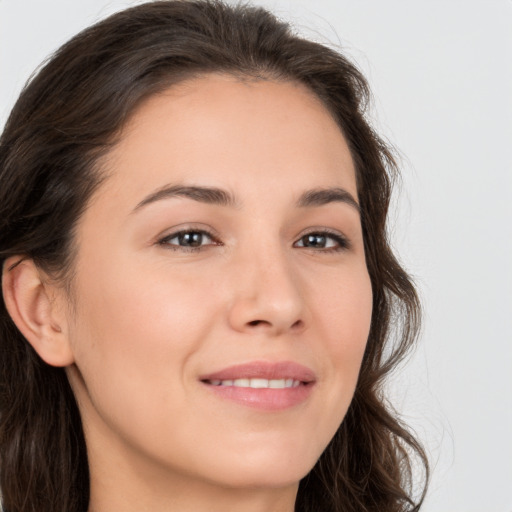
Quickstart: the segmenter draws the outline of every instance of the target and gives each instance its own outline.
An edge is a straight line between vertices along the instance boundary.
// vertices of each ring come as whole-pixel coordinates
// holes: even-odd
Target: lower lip
[[[284,410],[298,405],[306,401],[312,391],[314,384],[310,383],[305,384],[301,383],[298,387],[282,388],[256,388],[232,386],[219,386],[203,383],[212,392],[224,399],[229,400],[242,405],[265,411],[275,411]]]

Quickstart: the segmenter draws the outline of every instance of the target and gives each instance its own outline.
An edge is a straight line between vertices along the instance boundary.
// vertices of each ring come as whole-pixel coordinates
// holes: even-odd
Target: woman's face
[[[76,364],[67,371],[81,410],[89,451],[92,479],[103,470],[103,478],[113,478],[105,468],[115,467],[118,474],[136,467],[138,477],[192,479],[224,486],[292,486],[311,469],[341,423],[353,395],[370,326],[372,293],[365,261],[354,168],[346,142],[335,122],[317,99],[301,85],[268,81],[244,82],[217,74],[186,82],[146,101],[127,124],[118,143],[102,163],[108,176],[94,196],[76,229],[77,253],[73,287],[74,305],[69,310],[69,338]]]

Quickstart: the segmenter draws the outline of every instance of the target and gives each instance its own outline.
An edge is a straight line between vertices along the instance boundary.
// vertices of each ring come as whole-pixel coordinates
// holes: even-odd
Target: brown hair
[[[419,305],[414,286],[393,255],[387,240],[386,221],[393,179],[397,170],[390,150],[372,130],[364,117],[370,94],[365,79],[343,54],[297,36],[288,26],[263,9],[247,6],[229,6],[217,1],[163,0],[127,9],[87,29],[63,46],[27,85],[11,113],[0,141],[0,263],[14,255],[33,259],[38,266],[66,281],[73,269],[73,228],[102,177],[97,161],[108,150],[126,120],[143,99],[187,78],[211,72],[302,83],[320,98],[337,121],[348,142],[356,168],[367,264],[373,288],[373,313],[370,333],[356,392],[345,419],[310,474],[300,482],[296,511],[393,512],[419,510],[426,486],[421,487],[418,501],[414,496],[412,461],[419,460],[428,478],[428,465],[425,453],[388,404],[383,393],[383,378],[394,368],[414,343],[419,323]],[[0,305],[0,484],[4,512],[85,512],[88,506],[89,486],[87,455],[80,415],[63,368],[50,367],[39,358],[12,322],[2,301]]]

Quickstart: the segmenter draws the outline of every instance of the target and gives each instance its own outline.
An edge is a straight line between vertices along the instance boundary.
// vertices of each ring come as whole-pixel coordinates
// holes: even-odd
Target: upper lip
[[[200,380],[204,381],[219,380],[234,380],[244,378],[259,378],[271,380],[274,379],[291,379],[307,383],[315,382],[316,378],[315,373],[309,368],[303,365],[290,361],[271,362],[261,361],[256,361],[248,363],[233,365],[206,375],[201,376]]]

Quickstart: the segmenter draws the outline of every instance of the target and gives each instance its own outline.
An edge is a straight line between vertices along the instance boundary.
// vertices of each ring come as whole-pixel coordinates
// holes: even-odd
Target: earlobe
[[[62,300],[58,300],[58,294],[65,293],[54,285],[45,282],[42,273],[31,259],[24,259],[20,261],[20,257],[13,257],[5,260],[2,277],[2,287],[5,304],[9,314],[20,331],[38,354],[47,364],[60,367],[71,365],[74,361],[73,356],[67,333],[65,313],[62,306]]]

